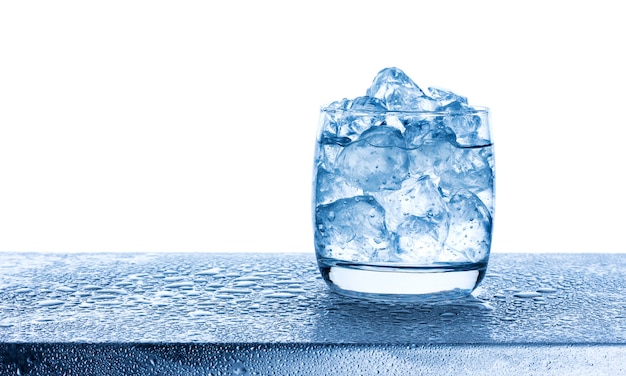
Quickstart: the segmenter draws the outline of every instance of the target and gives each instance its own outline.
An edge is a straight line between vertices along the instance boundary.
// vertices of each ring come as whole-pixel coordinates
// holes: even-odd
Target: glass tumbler
[[[487,108],[464,109],[458,112],[398,111],[374,112],[323,107],[320,114],[314,157],[312,206],[315,250],[319,268],[323,278],[332,291],[349,296],[374,300],[417,301],[441,301],[469,295],[484,278],[490,253],[494,212],[494,153]]]

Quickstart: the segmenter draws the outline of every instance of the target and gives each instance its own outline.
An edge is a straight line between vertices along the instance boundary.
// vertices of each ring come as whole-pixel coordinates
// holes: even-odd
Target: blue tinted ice
[[[437,223],[441,225],[444,239],[447,232],[447,207],[438,189],[429,176],[426,175],[419,178],[409,178],[404,181],[399,189],[395,190],[384,190],[373,194],[376,199],[385,209],[387,226],[390,230],[395,231],[397,227],[408,219],[414,217],[418,217],[433,223]]]
[[[445,157],[435,162],[434,167],[434,171],[440,178],[439,186],[446,191],[453,191],[465,188],[472,189],[476,192],[491,188],[493,181],[493,172],[488,160],[491,155],[484,155],[482,149],[468,148],[455,148]]]
[[[357,110],[380,112],[384,112],[387,110],[385,104],[379,99],[375,97],[366,96],[356,98],[350,103],[349,108],[350,110],[359,111]]]
[[[399,190],[385,190],[373,195],[385,210],[387,228],[395,234],[396,255],[400,261],[410,262],[425,265],[433,263],[438,257],[448,233],[449,219],[446,204],[437,188],[428,175],[417,178],[406,179]]]
[[[400,131],[394,128],[386,126],[377,126],[368,129],[356,140],[343,148],[336,161],[336,171],[356,186],[360,187],[367,192],[375,192],[385,189],[396,189],[400,188],[402,181],[408,177],[409,161],[404,139]],[[364,159],[370,163],[363,163]]]
[[[317,181],[319,182],[316,186],[316,190],[317,202],[321,204],[325,204],[333,202],[340,198],[346,198],[363,195],[363,190],[357,186],[351,185],[344,176],[326,171],[324,168],[320,167],[317,172]]]
[[[488,259],[493,208],[494,163],[487,111],[471,106],[466,97],[444,89],[434,88],[424,91],[399,68],[385,68],[377,74],[364,96],[333,102],[322,111],[316,158],[315,197],[316,248],[320,256],[335,260],[403,263],[414,265],[430,265],[436,263],[476,263]]]
[[[449,127],[442,116],[437,116],[424,119],[418,118],[406,124],[404,133],[408,148],[414,149],[425,144],[443,144],[447,142],[456,146],[456,136],[454,130]]]
[[[367,96],[380,99],[385,105],[387,109],[392,111],[403,110],[415,111],[416,110],[434,110],[437,103],[430,98],[402,71],[396,68],[385,68],[378,73],[371,86],[367,91]]]
[[[438,102],[438,111],[462,111],[470,108],[468,104],[467,98],[456,94],[447,90],[439,88],[430,87],[428,90],[432,98]]]
[[[490,245],[492,220],[489,211],[482,201],[474,194],[466,190],[460,190],[450,198],[448,204],[450,219],[450,225],[445,245],[445,249],[441,257],[441,261],[451,262],[460,261],[469,261],[476,262],[488,256]]]
[[[318,206],[315,211],[316,237],[315,241],[318,253],[326,257],[345,260],[366,262],[371,261],[385,261],[389,259],[390,245],[390,237],[385,225],[385,217],[384,210],[372,196],[357,196],[352,198],[340,199],[330,204]],[[357,227],[360,231],[351,231]]]

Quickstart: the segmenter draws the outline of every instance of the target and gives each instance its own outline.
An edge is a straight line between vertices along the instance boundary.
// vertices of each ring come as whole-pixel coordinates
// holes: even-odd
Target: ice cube
[[[352,102],[352,100],[345,98],[341,99],[343,100],[335,101],[326,106],[326,108],[330,109],[345,110],[349,108]]]
[[[443,116],[430,117],[426,118],[417,117],[405,125],[405,130],[404,134],[407,146],[410,149],[421,146],[426,143],[443,142],[448,142],[456,146],[456,136],[454,131],[449,127],[446,124]]]
[[[406,125],[406,129],[404,133],[408,151],[410,163],[410,172],[412,176],[432,175],[433,180],[437,178],[433,167],[440,162],[439,161],[447,159],[451,153],[455,150],[456,141],[454,132],[443,123],[442,118],[438,116],[433,118],[415,120]]]
[[[395,241],[396,255],[399,260],[413,264],[417,264],[426,265],[431,264],[437,260],[442,249],[446,234],[441,223],[434,222],[421,217],[410,216],[397,227],[395,231]]]
[[[319,204],[327,204],[343,198],[348,198],[363,195],[362,189],[352,186],[343,176],[331,173],[322,168],[318,168],[316,180],[315,201]]]
[[[419,178],[409,178],[404,181],[399,190],[387,190],[372,194],[385,210],[385,220],[387,228],[391,231],[396,231],[399,226],[404,222],[414,217],[418,217],[426,221],[437,224],[440,228],[441,234],[440,238],[445,239],[448,223],[448,215],[446,205],[438,189],[429,176],[423,176]]]
[[[429,87],[428,91],[429,91],[432,98],[438,102],[438,111],[446,111],[453,112],[464,111],[470,109],[468,105],[467,98],[454,93],[450,91],[439,88]]]
[[[363,132],[373,126],[381,125],[385,119],[384,113],[365,109],[368,105],[364,103],[361,109],[367,113],[360,113],[351,109],[353,102],[349,101],[342,104],[338,104],[336,108],[330,107],[326,107],[320,120],[320,128],[321,132],[319,138],[334,138],[343,139],[347,138],[350,140],[358,138]],[[344,106],[347,108],[338,108]]]
[[[398,189],[404,179],[408,176],[409,162],[405,141],[399,129],[383,125],[370,128],[361,134],[357,140],[346,146],[336,158],[336,173],[343,176],[355,186],[359,187],[366,192],[375,192],[385,189]]]
[[[374,97],[366,96],[361,96],[363,97],[358,97],[353,100],[350,104],[348,108],[351,110],[356,111],[379,112],[385,112],[386,108],[383,102],[379,99]]]
[[[493,186],[493,172],[488,160],[484,156],[481,148],[454,148],[447,158],[436,161],[434,167],[436,175],[440,177],[439,186],[445,191],[455,191],[459,189],[464,188],[476,193],[489,188]]]
[[[398,259],[407,262],[427,264],[436,260],[442,248],[447,235],[449,222],[447,208],[439,191],[428,175],[418,178],[410,178],[404,181],[400,189],[393,191],[382,191],[373,195],[385,210],[385,222],[388,230],[393,232],[395,241],[396,255]]]
[[[390,237],[384,221],[385,213],[381,205],[371,196],[359,196],[351,198],[341,199],[329,204],[317,206],[315,210],[315,243],[318,254],[322,256],[342,260],[359,262],[376,261],[388,261],[391,253]]]
[[[448,233],[442,253],[440,254],[439,261],[446,262],[476,262],[481,261],[486,258],[489,253],[491,240],[492,218],[487,208],[477,196],[466,190],[459,190],[449,199],[448,206],[450,217],[450,224]]]
[[[410,111],[415,111],[432,110],[436,108],[437,102],[427,96],[403,71],[394,67],[382,69],[374,79],[371,86],[367,91],[366,96],[379,98],[387,109],[393,111],[403,110]]]
[[[451,130],[456,136],[456,142],[465,146],[481,146],[490,144],[490,136],[487,116],[487,112],[480,109],[476,109],[468,105],[468,99],[445,89],[429,88],[432,98],[438,102],[438,106],[436,110],[440,112],[449,113],[441,118],[445,126]]]
[[[335,162],[344,145],[350,144],[351,139],[347,137],[337,137],[325,135],[319,140],[319,146],[315,152],[315,160],[318,166],[324,168],[329,171],[332,171],[335,167]]]
[[[451,129],[456,136],[456,141],[459,145],[466,146],[481,146],[488,145],[492,142],[489,141],[490,137],[486,118],[486,113],[476,112],[471,112],[466,114],[456,114],[453,116],[446,116],[443,118],[445,125]]]

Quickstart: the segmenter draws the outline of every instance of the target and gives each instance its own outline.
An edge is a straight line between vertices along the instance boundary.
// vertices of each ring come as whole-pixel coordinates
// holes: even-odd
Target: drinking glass
[[[415,301],[441,301],[469,295],[483,279],[487,268],[491,245],[494,211],[494,154],[488,108],[464,108],[456,112],[347,110],[334,107],[321,107],[314,157],[312,206],[315,250],[321,275],[331,290],[344,295],[374,300]]]

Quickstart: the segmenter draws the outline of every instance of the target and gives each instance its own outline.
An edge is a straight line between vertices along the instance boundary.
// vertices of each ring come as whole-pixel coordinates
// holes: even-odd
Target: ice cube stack
[[[385,68],[377,74],[365,96],[337,101],[323,108],[317,140],[314,185],[314,216],[316,253],[322,258],[360,263],[423,265],[442,263],[473,263],[485,261],[489,254],[493,213],[494,181],[493,145],[491,141],[487,109],[470,106],[466,98],[446,90],[434,88],[423,91],[399,68]]]

